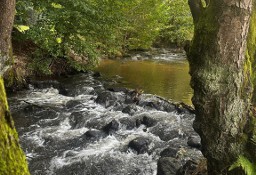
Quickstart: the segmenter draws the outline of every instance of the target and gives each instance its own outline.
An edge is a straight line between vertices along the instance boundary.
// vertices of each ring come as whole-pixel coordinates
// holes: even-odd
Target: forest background
[[[12,37],[14,57],[11,68],[6,72],[5,77],[6,86],[15,89],[22,88],[26,83],[26,77],[49,75],[59,75],[68,73],[74,71],[84,71],[93,67],[98,64],[99,58],[120,58],[126,56],[130,51],[139,50],[148,50],[152,47],[163,47],[182,48],[185,42],[192,39],[193,33],[193,20],[186,0],[131,0],[127,1],[105,0],[87,0],[89,1],[78,0],[54,1],[18,0],[16,6],[16,13]]]

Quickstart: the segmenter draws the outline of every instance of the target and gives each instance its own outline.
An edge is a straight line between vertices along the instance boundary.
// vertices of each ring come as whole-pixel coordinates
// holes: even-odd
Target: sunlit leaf
[[[57,9],[61,9],[64,8],[61,4],[55,3],[51,3],[51,6]]]
[[[58,44],[62,43],[62,39],[58,37],[57,39],[56,37],[56,41]]]
[[[30,29],[30,27],[25,25],[14,25],[14,26],[19,32],[23,33],[28,30]]]

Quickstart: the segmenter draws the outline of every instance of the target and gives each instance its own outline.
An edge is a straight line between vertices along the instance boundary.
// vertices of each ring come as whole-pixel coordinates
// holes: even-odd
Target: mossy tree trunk
[[[247,40],[248,39],[254,37],[250,31],[249,38],[248,34],[253,7],[251,0],[212,0],[208,1],[194,0],[188,0],[194,20],[195,28],[195,32],[194,37],[187,51],[190,67],[191,81],[191,85],[194,90],[194,95],[192,100],[196,111],[196,118],[194,122],[194,129],[199,133],[202,143],[202,151],[208,162],[208,171],[209,175],[239,174],[242,172],[228,171],[229,166],[236,160],[239,155],[246,155],[250,160],[255,161],[254,149],[250,143],[250,140],[255,128],[250,112],[251,101],[253,89],[252,80],[251,58],[248,53],[247,46]]]
[[[29,173],[27,164],[25,156],[19,145],[17,132],[16,132],[8,107],[4,85],[2,76],[4,72],[8,66],[8,61],[11,57],[11,34],[14,16],[15,10],[15,0],[0,0],[0,175],[28,175]]]

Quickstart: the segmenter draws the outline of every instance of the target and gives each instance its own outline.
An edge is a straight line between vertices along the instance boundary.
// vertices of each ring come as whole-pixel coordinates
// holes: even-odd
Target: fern
[[[236,168],[240,167],[244,170],[247,175],[256,175],[256,165],[249,161],[246,157],[242,156],[239,156],[238,160],[233,164],[231,166],[229,169],[229,171],[230,171]]]

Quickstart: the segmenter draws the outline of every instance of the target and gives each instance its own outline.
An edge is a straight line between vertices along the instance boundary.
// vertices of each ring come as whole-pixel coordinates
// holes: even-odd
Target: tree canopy
[[[32,40],[37,48],[33,61],[34,67],[46,73],[50,73],[48,67],[55,58],[67,59],[70,64],[78,70],[83,70],[90,66],[95,65],[98,56],[120,56],[126,51],[132,49],[146,49],[150,47],[168,18],[168,5],[163,0],[147,0],[147,2],[140,0],[119,1],[111,0],[91,0],[87,1],[81,0],[69,1],[41,1],[29,0],[23,1],[19,0],[16,7],[17,11],[15,26],[22,34],[14,35],[15,39]]]
[[[176,1],[172,0],[167,1],[161,0],[132,0],[126,1],[104,0],[91,0],[87,1],[81,0],[68,1],[52,0],[46,1],[26,0],[24,1],[18,0],[16,8],[17,12],[14,27],[17,29],[14,33],[14,40],[32,42],[36,48],[33,52],[31,66],[37,71],[47,74],[51,73],[51,67],[55,61],[59,63],[64,60],[70,65],[77,70],[84,70],[91,66],[97,65],[97,58],[102,57],[110,57],[123,56],[128,50],[149,49],[156,41],[167,41],[164,43],[182,43],[186,40],[191,38],[193,31],[192,19],[185,1],[181,0]]]

